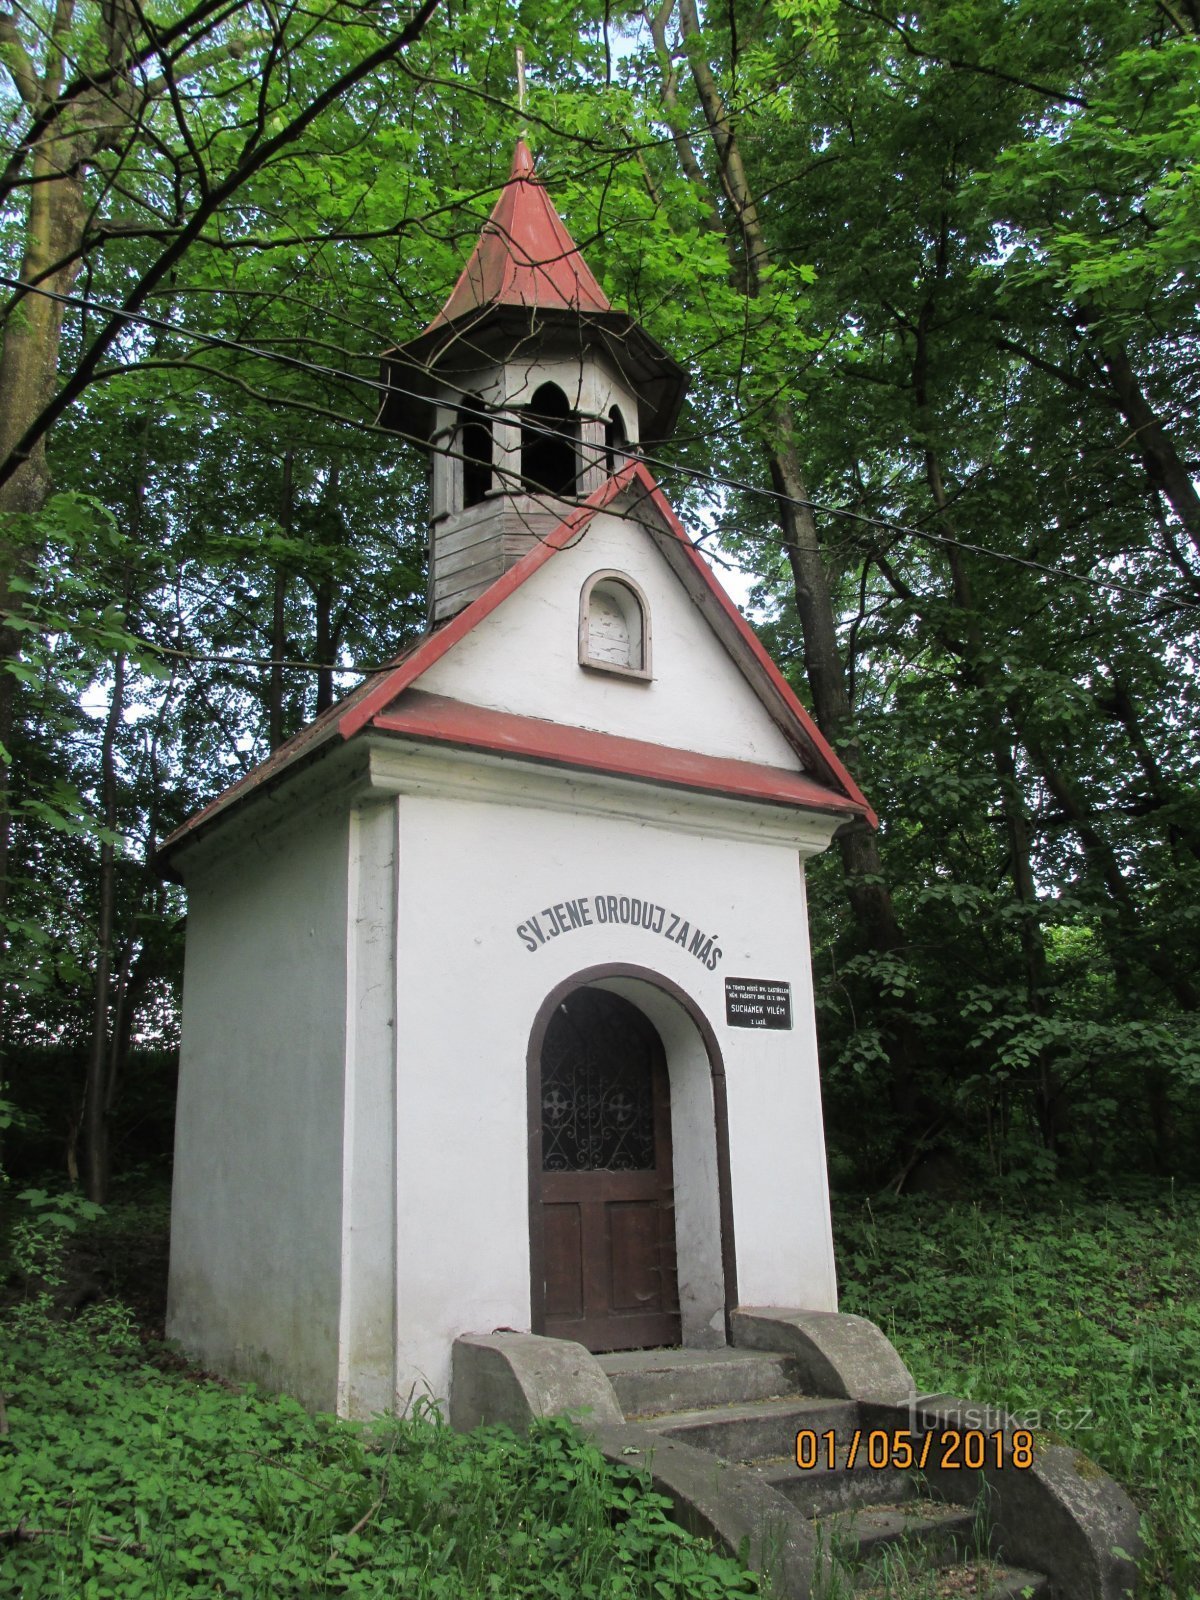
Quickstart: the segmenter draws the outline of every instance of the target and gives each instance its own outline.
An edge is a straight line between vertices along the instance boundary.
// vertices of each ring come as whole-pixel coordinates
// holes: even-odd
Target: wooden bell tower
[[[517,145],[509,178],[446,304],[421,335],[385,353],[382,377],[390,389],[379,420],[428,452],[432,468],[430,619],[435,625],[452,618],[555,528],[569,509],[599,488],[626,457],[669,436],[687,385],[684,372],[628,314],[614,310],[536,178],[530,151],[522,138]]]

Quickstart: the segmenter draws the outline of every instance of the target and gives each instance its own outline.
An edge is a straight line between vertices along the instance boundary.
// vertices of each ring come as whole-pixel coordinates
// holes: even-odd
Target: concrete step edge
[[[881,1504],[854,1504],[813,1517],[818,1537],[835,1556],[854,1565],[885,1547],[901,1544],[919,1548],[931,1555],[934,1566],[960,1560],[975,1538],[976,1520],[973,1510],[941,1502],[916,1498],[904,1501]],[[926,1547],[952,1540],[950,1549],[929,1553]]]
[[[746,1467],[814,1520],[843,1510],[883,1503],[907,1502],[919,1498],[918,1478],[910,1471],[893,1468],[878,1471],[857,1466],[848,1470],[844,1464],[831,1470],[826,1465],[803,1473],[789,1457],[746,1462]]]
[[[803,1392],[799,1366],[790,1358],[772,1352],[723,1350],[712,1352],[622,1353],[622,1358],[600,1357],[600,1363],[627,1417],[644,1417],[678,1411],[778,1398]]]
[[[781,1353],[726,1346],[710,1350],[690,1350],[686,1348],[654,1351],[642,1350],[603,1353],[594,1358],[610,1378],[615,1374],[672,1372],[693,1371],[726,1366],[749,1369],[763,1366],[792,1364],[791,1358]]]
[[[786,1498],[739,1465],[723,1462],[704,1450],[652,1433],[639,1423],[625,1423],[588,1427],[588,1433],[611,1463],[648,1470],[656,1490],[671,1499],[674,1519],[690,1531],[719,1540],[732,1554],[744,1553],[752,1568],[766,1573],[773,1592],[782,1600],[811,1600],[821,1560],[811,1524]]]
[[[656,1413],[638,1419],[646,1426],[662,1432],[669,1428],[707,1427],[717,1423],[765,1422],[795,1418],[799,1427],[815,1425],[810,1419],[817,1418],[826,1427],[845,1427],[857,1409],[854,1401],[796,1394],[751,1401],[742,1401],[676,1411]]]

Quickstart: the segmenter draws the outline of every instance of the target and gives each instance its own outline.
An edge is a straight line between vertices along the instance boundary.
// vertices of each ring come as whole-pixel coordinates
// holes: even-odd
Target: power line
[[[389,670],[396,665],[395,659],[370,666],[317,663],[285,658],[263,657],[248,655],[213,655],[185,650],[157,643],[140,634],[132,634],[133,638],[150,653],[194,664],[271,668],[277,667],[313,673],[340,673],[364,676],[372,676]]]
[[[790,506],[893,534],[911,537],[1024,568],[1065,582],[1157,600],[1170,598],[1179,609],[1200,609],[1200,603],[1181,595],[1166,595],[1117,578],[1078,573],[1029,558],[851,509],[794,496],[742,480],[639,452],[640,458],[653,468],[717,489],[734,490],[775,504]],[[185,337],[199,344],[233,351],[272,364],[330,379],[358,384],[382,395],[397,395],[427,403],[429,397],[414,390],[329,365],[194,329],[144,312],[126,310],[89,297],[59,293],[0,274],[0,284],[19,293],[34,293],[75,308],[94,311],[141,326]],[[430,441],[398,429],[382,428],[335,414],[331,419],[356,427],[368,427],[427,449]],[[456,406],[460,415],[489,421],[505,413],[467,404]],[[757,531],[751,536],[786,553],[790,547],[788,542]],[[522,426],[544,436],[557,436],[555,430],[522,416]],[[479,398],[438,375],[468,403]],[[506,469],[492,467],[503,476]]]

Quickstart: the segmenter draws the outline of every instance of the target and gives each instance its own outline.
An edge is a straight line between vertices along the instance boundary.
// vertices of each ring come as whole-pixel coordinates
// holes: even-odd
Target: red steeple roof
[[[547,194],[535,177],[533,157],[523,138],[517,143],[510,175],[470,257],[445,305],[427,328],[429,333],[463,316],[501,305],[582,312],[610,312],[611,305],[563,224]]]
[[[518,140],[509,177],[454,288],[440,312],[421,333],[384,352],[382,360],[383,397],[378,421],[420,443],[430,442],[438,394],[486,366],[504,363],[534,347],[578,361],[585,347],[602,349],[637,397],[641,442],[644,447],[669,437],[688,382],[682,368],[625,312],[614,310],[534,173],[533,158],[524,140]]]

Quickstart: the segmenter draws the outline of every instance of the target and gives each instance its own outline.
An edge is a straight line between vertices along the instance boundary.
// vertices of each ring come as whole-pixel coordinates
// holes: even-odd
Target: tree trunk
[[[1168,812],[1166,834],[1173,856],[1178,864],[1181,849],[1186,850],[1195,860],[1200,861],[1200,835],[1181,812],[1178,803],[1183,797],[1174,790],[1170,780],[1163,772],[1150,746],[1130,690],[1115,667],[1108,663],[1108,688],[1096,698],[1101,710],[1114,715],[1124,728],[1144,779],[1154,809]]]
[[[22,436],[52,396],[56,382],[64,309],[62,302],[49,296],[69,294],[82,267],[81,251],[87,216],[83,177],[97,137],[87,126],[89,107],[86,94],[55,119],[32,147],[28,208],[19,278],[23,291],[8,308],[0,344],[0,464],[9,460]],[[43,435],[0,485],[0,747],[11,753],[15,721],[15,678],[6,665],[19,659],[23,634],[11,624],[22,607],[13,582],[25,579],[33,562],[32,530],[19,521],[40,511],[50,491]],[[62,91],[65,67],[64,43],[74,12],[73,0],[58,0],[47,48],[45,70],[39,78],[12,25],[4,31],[5,61],[21,99],[34,108],[52,103]],[[6,906],[11,833],[10,778],[7,762],[0,762],[0,923]],[[117,97],[110,93],[109,123],[119,114]]]
[[[21,284],[67,293],[80,270],[76,255],[86,221],[78,141],[62,137],[40,144],[34,153],[25,249],[19,273]],[[0,461],[4,460],[54,391],[64,307],[44,294],[26,293],[8,313],[0,347]],[[13,582],[27,578],[34,555],[30,529],[20,521],[39,512],[49,492],[44,438],[0,487],[0,747],[11,754],[15,728],[16,678],[6,665],[19,659],[23,634],[11,623],[23,608]],[[6,906],[11,833],[10,778],[7,761],[0,761],[0,922]]]
[[[789,404],[781,401],[775,408],[766,452],[772,483],[777,493],[781,530],[794,584],[802,632],[804,664],[818,726],[853,771],[860,758],[858,743],[850,728],[851,708],[838,641],[832,596],[797,451],[795,417]],[[743,253],[748,297],[757,298],[770,257],[742,158],[716,82],[705,58],[695,0],[679,0],[681,23],[694,83],[711,133],[731,214],[728,222]],[[889,894],[882,883],[859,884],[850,891],[862,908],[873,945],[891,950],[903,943]],[[861,835],[852,842],[843,841],[842,856],[849,872],[882,878],[882,869],[873,835]]]
[[[955,542],[944,546],[951,577],[951,598],[961,620],[963,635],[961,653],[969,682],[980,698],[1008,840],[1009,874],[1017,900],[1030,914],[1021,918],[1021,934],[1028,1004],[1035,1014],[1042,1013],[1046,965],[1044,940],[1035,915],[1037,896],[1031,860],[1032,841],[1011,738],[1005,725],[1000,687],[986,661],[983,635],[970,576],[963,553]],[[935,421],[929,381],[929,335],[936,305],[931,293],[911,330],[914,340],[912,387],[926,480],[939,525],[949,540],[957,540],[957,530],[951,514],[939,454],[935,446]],[[939,278],[944,267],[948,241],[944,225],[937,247]]]
[[[163,695],[145,758],[150,788],[145,820],[147,852],[140,869],[138,890],[129,914],[129,936],[123,948],[114,993],[110,1027],[111,1037],[107,1074],[105,1110],[110,1122],[126,1077],[131,1041],[138,1010],[152,979],[165,974],[170,964],[162,938],[138,938],[135,933],[149,898],[151,926],[163,916],[167,898],[165,887],[153,864],[153,845],[158,836],[158,822],[161,800],[161,780],[158,753],[171,694],[169,687]],[[144,776],[140,770],[137,777],[140,790]]]
[[[83,186],[84,172],[90,149],[85,137],[68,135],[61,116],[34,151],[28,217],[19,279],[22,285],[61,295],[69,293],[82,267],[80,253],[87,217]],[[5,460],[54,392],[65,307],[46,293],[25,292],[7,314],[0,358],[0,461]],[[0,514],[38,511],[46,499],[48,484],[43,436],[0,487]],[[7,591],[0,598],[6,611],[9,604]],[[5,580],[13,569],[6,565]]]
[[[271,662],[268,689],[268,737],[271,750],[275,750],[285,739],[283,711],[284,691],[283,661],[286,653],[286,606],[288,575],[286,562],[280,560],[274,567],[272,618],[270,641]],[[289,447],[284,456],[281,498],[280,525],[290,539],[294,512],[293,452]]]
[[[315,594],[316,628],[315,639],[315,652],[319,667],[317,678],[316,715],[320,715],[334,704],[335,697],[334,674],[332,666],[326,664],[332,661],[336,649],[332,618],[334,599],[334,586],[330,577],[325,577],[316,585]]]
[[[106,1202],[109,1182],[109,1099],[107,1079],[115,896],[116,846],[107,840],[100,847],[99,905],[91,1046],[85,1091],[84,1134],[85,1166],[88,1198],[102,1204]],[[118,821],[116,794],[115,743],[123,715],[126,661],[122,653],[114,660],[114,681],[102,744],[101,757],[103,822],[106,830],[115,833]]]
[[[1163,495],[1172,507],[1196,550],[1200,553],[1200,499],[1187,467],[1180,457],[1168,432],[1147,399],[1125,348],[1114,341],[1106,340],[1101,344],[1102,361],[1117,402],[1132,432],[1132,443],[1140,455],[1150,484]]]
[[[719,209],[709,189],[689,137],[686,132],[686,113],[679,103],[675,67],[667,37],[667,29],[676,0],[663,0],[658,9],[644,13],[650,30],[661,75],[662,97],[667,114],[678,159],[684,175],[703,198],[706,206],[705,228],[722,234],[724,230]]]
[[[1001,688],[987,660],[971,578],[961,549],[953,542],[944,547],[951,578],[951,599],[960,620],[962,636],[959,652],[966,679],[978,697],[982,722],[985,726],[1007,839],[1008,870],[1013,893],[1022,910],[1018,923],[1026,1001],[1031,1015],[1044,1015],[1047,968],[1045,943],[1038,915],[1038,899],[1032,863],[1032,839],[1011,737],[1005,723]],[[938,524],[949,540],[958,539],[935,440],[935,421],[929,379],[929,336],[936,302],[931,292],[909,331],[913,337],[912,389],[925,474]],[[1059,1088],[1049,1054],[1043,1050],[1039,1054],[1034,1094],[1038,1124],[1046,1149],[1055,1152],[1059,1139]],[[939,277],[946,260],[947,236],[943,228],[937,247]]]
[[[319,715],[333,705],[335,697],[334,666],[338,643],[333,614],[336,591],[332,561],[332,549],[342,543],[344,528],[339,515],[340,463],[335,460],[331,465],[328,478],[321,502],[321,527],[330,529],[330,537],[321,539],[323,550],[319,577],[313,589],[316,627],[315,646],[316,661],[318,665],[316,711]]]
[[[802,636],[804,665],[818,728],[854,773],[862,756],[851,723],[852,710],[837,633],[833,600],[797,449],[795,416],[789,403],[781,401],[775,408],[765,449],[772,483],[777,492],[781,532],[793,580]],[[757,299],[771,259],[738,143],[716,82],[705,56],[695,0],[679,0],[680,22],[693,79],[714,146],[728,208],[724,219],[736,273],[739,253],[746,296]],[[904,947],[904,937],[886,881],[875,835],[861,828],[843,833],[837,840],[850,908],[865,947],[879,954],[890,954]],[[928,1126],[932,1109],[919,1088],[915,1069],[916,1039],[899,1006],[888,1043],[892,1105],[910,1140],[915,1128]]]
[[[1079,796],[1072,781],[1053,760],[1037,738],[1021,728],[1014,714],[1022,741],[1034,765],[1082,844],[1088,865],[1102,881],[1114,908],[1119,929],[1129,946],[1174,997],[1182,1010],[1192,1012],[1200,1007],[1200,994],[1185,971],[1163,950],[1144,934],[1139,910],[1123,874],[1116,852],[1095,826],[1088,809]]]
[[[860,760],[859,741],[850,728],[851,708],[837,637],[833,606],[813,517],[806,504],[808,497],[795,449],[790,408],[779,407],[769,459],[772,482],[780,496],[780,521],[801,624],[803,659],[817,724],[853,773]],[[840,835],[837,842],[845,876],[848,901],[868,949],[891,954],[905,943],[884,874],[875,834],[855,829]]]

